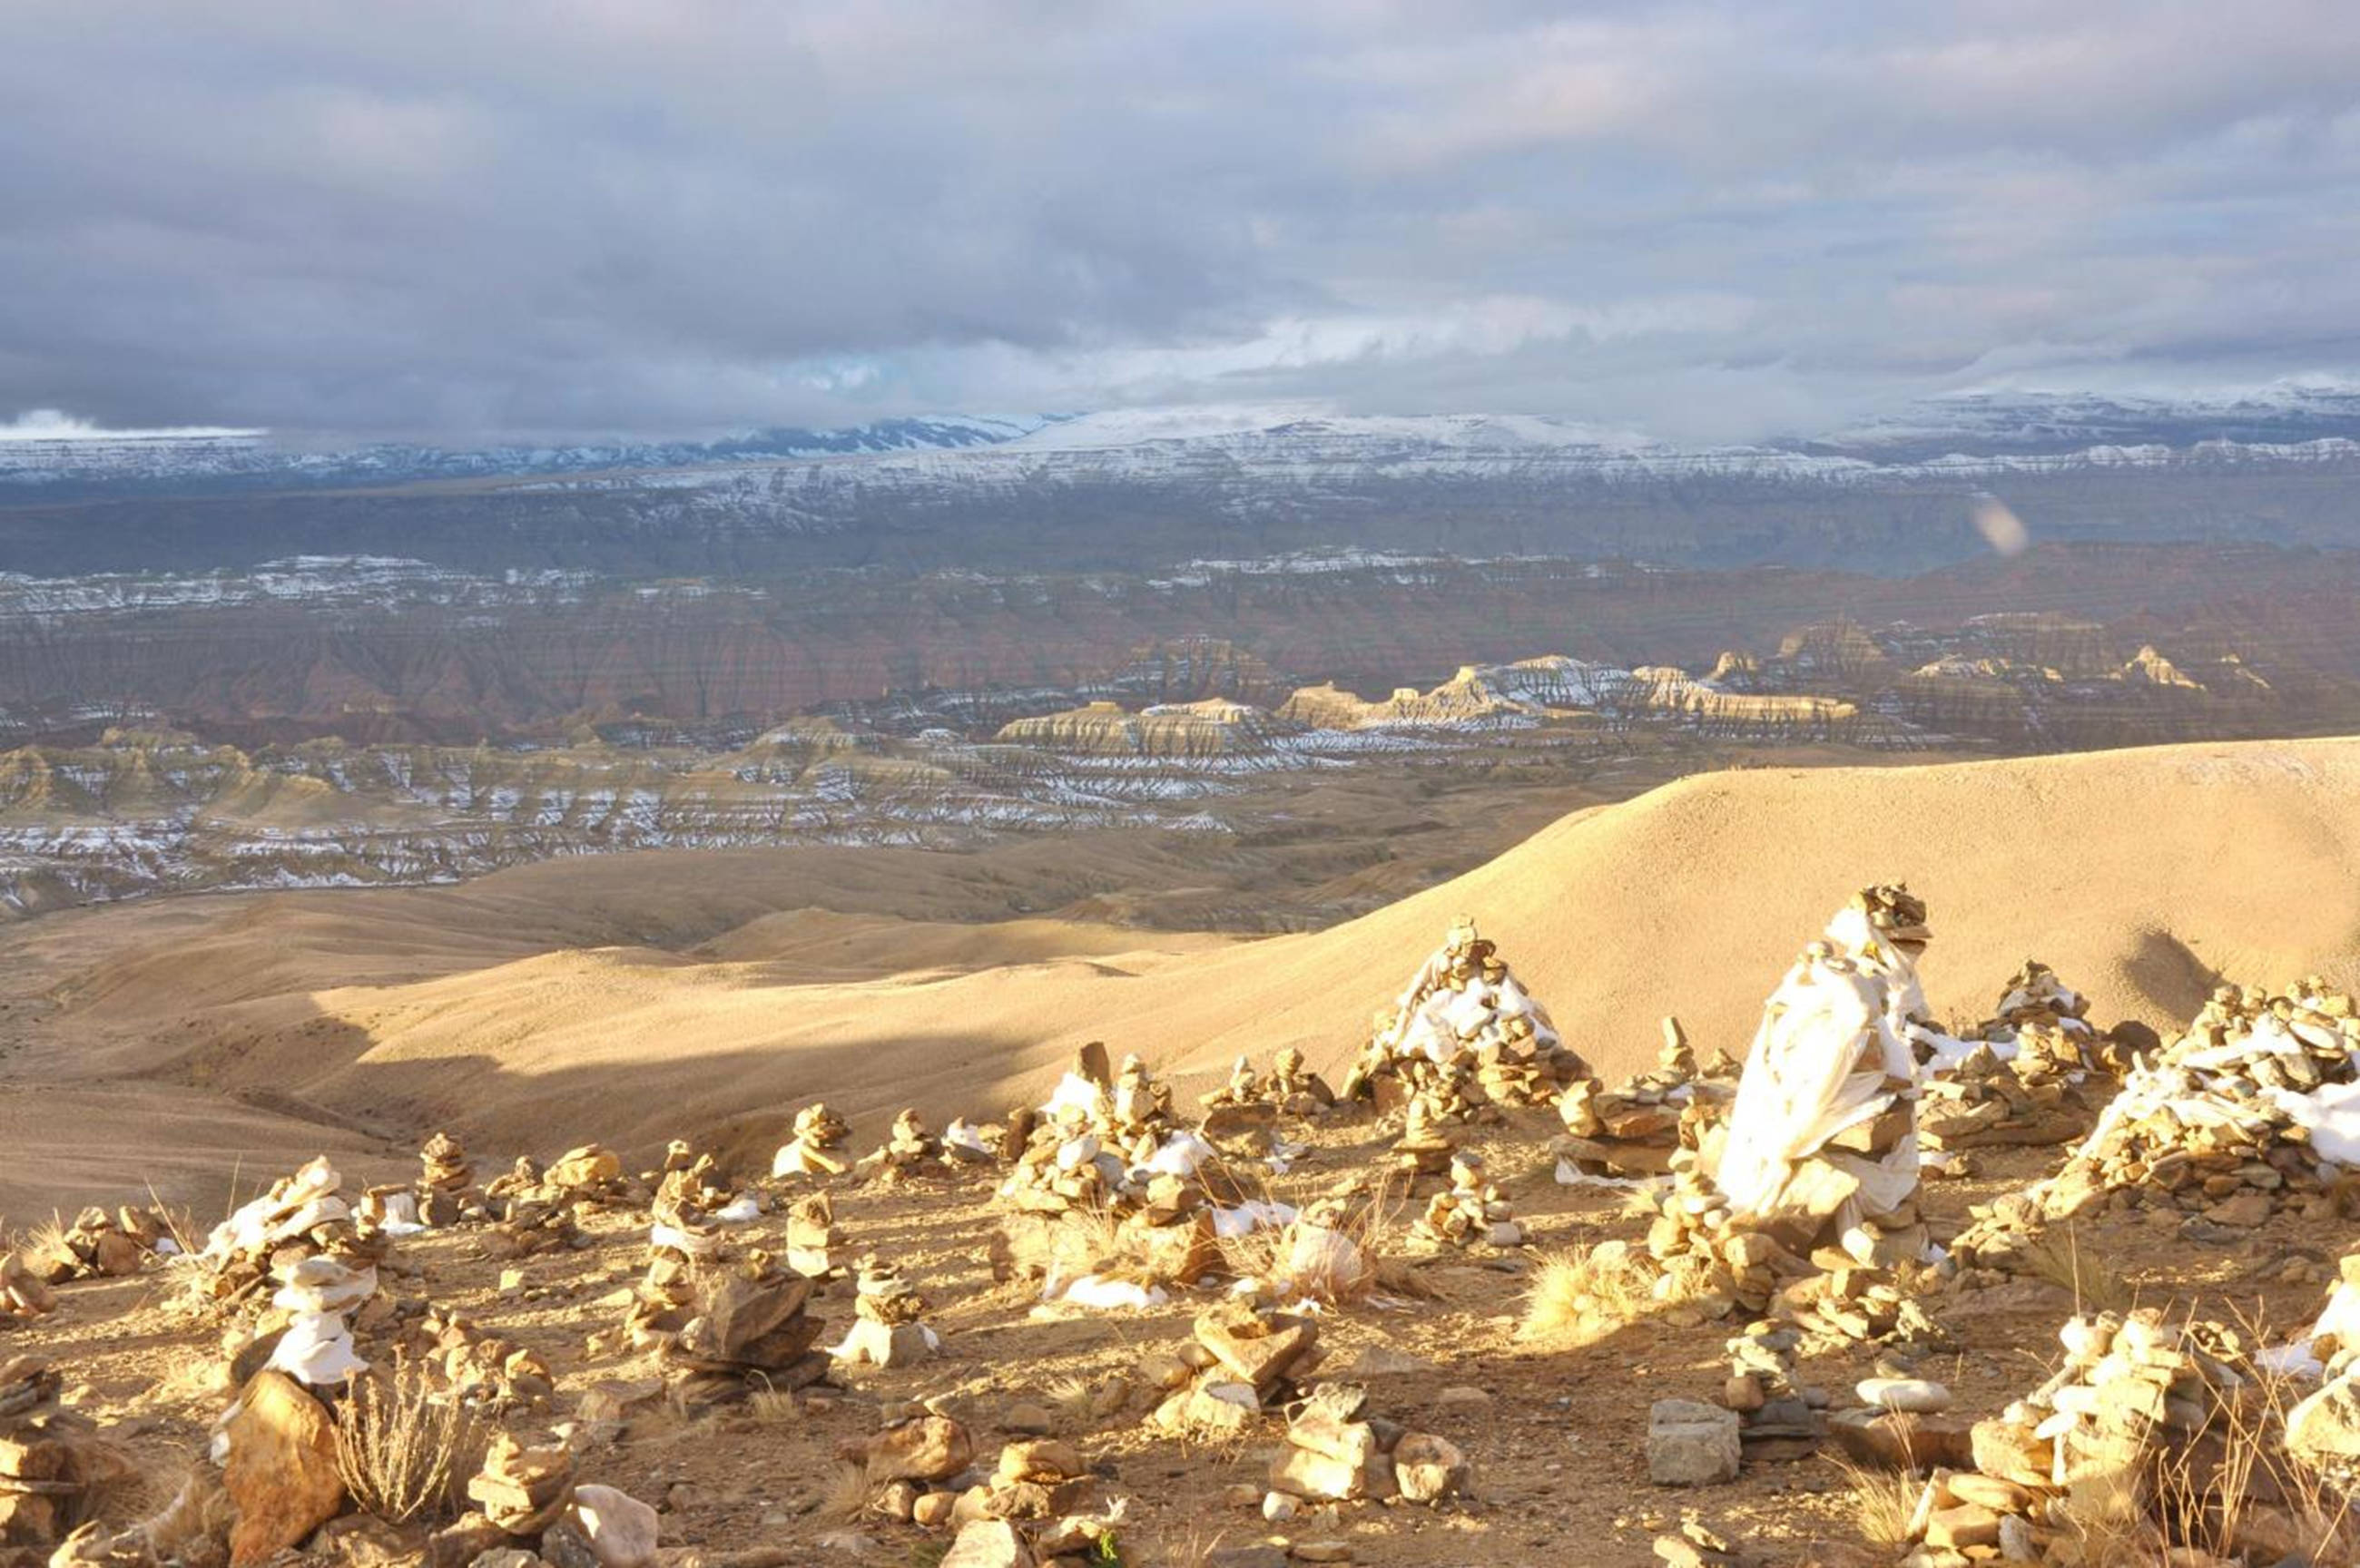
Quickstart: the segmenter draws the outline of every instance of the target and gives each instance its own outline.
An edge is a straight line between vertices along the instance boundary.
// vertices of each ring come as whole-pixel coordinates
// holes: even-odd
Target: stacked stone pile
[[[368,1367],[354,1345],[353,1315],[377,1296],[377,1270],[373,1264],[356,1268],[330,1255],[314,1255],[286,1264],[279,1270],[283,1280],[270,1298],[270,1311],[258,1324],[257,1343],[275,1333],[279,1336],[266,1364],[312,1388],[338,1388]]]
[[[1923,1084],[1918,1110],[1918,1130],[1921,1146],[1929,1151],[1951,1151],[2004,1146],[2045,1147],[2070,1141],[2087,1131],[2095,1112],[2080,1091],[2079,1073],[2055,1072],[2051,1056],[2027,1052],[2004,1062],[1988,1043],[1979,1044],[1945,1071]]]
[[[258,1304],[265,1292],[291,1279],[295,1269],[308,1259],[325,1257],[355,1273],[366,1272],[374,1288],[374,1268],[387,1257],[390,1244],[382,1232],[363,1229],[343,1192],[341,1175],[321,1156],[275,1183],[267,1192],[235,1211],[210,1234],[205,1247],[191,1259],[199,1290],[223,1304]]]
[[[2105,1207],[2180,1212],[2200,1239],[2235,1239],[2281,1211],[2298,1211],[2322,1220],[2335,1214],[2332,1193],[2360,1158],[2360,1021],[2351,997],[2311,978],[2283,995],[2234,985],[2219,988],[2189,1029],[2151,1059],[2134,1062],[2094,1127],[2054,1176],[1974,1212],[1974,1221],[1952,1247],[1971,1284],[1985,1270],[2010,1270],[2031,1236],[2049,1223],[2087,1215]]]
[[[469,1480],[465,1491],[478,1511],[438,1534],[429,1544],[426,1561],[495,1563],[512,1568],[545,1563],[557,1568],[650,1568],[657,1561],[661,1520],[655,1508],[612,1487],[579,1481],[575,1456],[563,1445],[528,1447],[505,1432],[491,1442],[480,1472]]]
[[[2316,1523],[2297,1514],[2299,1490],[2273,1431],[2270,1403],[2234,1331],[2207,1321],[2170,1324],[2157,1309],[2076,1317],[2059,1333],[2065,1357],[2052,1377],[1999,1415],[1972,1427],[1972,1471],[1936,1473],[1921,1498],[1912,1528],[1928,1565],[1961,1564],[1994,1554],[2014,1561],[2051,1561],[2078,1546],[2077,1509],[2102,1510],[2115,1519],[2147,1520],[2158,1547],[2186,1553],[2200,1539],[2242,1561],[2349,1561],[2349,1536],[2322,1552]],[[2337,1535],[2332,1507],[2325,1529]]]
[[[825,1279],[839,1271],[835,1251],[837,1244],[832,1199],[825,1193],[813,1193],[796,1201],[788,1209],[785,1260],[790,1269],[814,1279]]]
[[[1695,1147],[1702,1131],[1725,1112],[1733,1093],[1739,1066],[1721,1052],[1708,1067],[1700,1068],[1677,1020],[1666,1017],[1656,1067],[1610,1091],[1593,1078],[1575,1081],[1556,1101],[1566,1135],[1551,1145],[1566,1181],[1579,1176],[1621,1178],[1656,1176],[1671,1171],[1676,1150]]]
[[[454,1311],[432,1309],[403,1336],[402,1345],[412,1359],[432,1367],[438,1384],[472,1406],[497,1410],[543,1404],[554,1394],[554,1376],[544,1359],[536,1351],[488,1331]]]
[[[859,1260],[856,1269],[855,1322],[845,1341],[830,1350],[837,1361],[853,1366],[901,1367],[923,1360],[939,1349],[941,1337],[921,1321],[929,1305],[898,1267],[871,1256]]]
[[[1321,1076],[1309,1071],[1301,1050],[1288,1045],[1275,1051],[1267,1075],[1256,1072],[1249,1056],[1237,1057],[1227,1083],[1199,1099],[1207,1112],[1268,1106],[1275,1112],[1296,1117],[1313,1117],[1334,1106],[1336,1095]]]
[[[1392,1008],[1376,1016],[1369,1042],[1340,1089],[1341,1099],[1371,1101],[1381,1115],[1399,1105],[1417,1085],[1402,1082],[1407,1063],[1419,1060],[1443,1075],[1443,1088],[1470,1106],[1548,1104],[1568,1083],[1591,1075],[1581,1057],[1565,1046],[1545,1007],[1518,982],[1492,942],[1479,936],[1472,920],[1462,916],[1447,932],[1443,944],[1411,980]]]
[[[71,1226],[59,1232],[46,1246],[26,1248],[18,1257],[23,1267],[49,1285],[87,1278],[124,1278],[137,1274],[155,1258],[174,1256],[179,1250],[163,1218],[150,1211],[126,1206],[114,1213],[96,1206],[82,1209]]]
[[[942,1143],[914,1108],[905,1108],[895,1116],[884,1143],[858,1162],[857,1169],[886,1183],[942,1178],[951,1174],[951,1167],[945,1158]]]
[[[850,1161],[842,1151],[849,1135],[849,1125],[823,1101],[803,1107],[794,1116],[792,1138],[776,1152],[771,1175],[781,1178],[793,1175],[840,1176],[850,1168]]]
[[[1523,1226],[1513,1218],[1513,1207],[1489,1178],[1480,1157],[1470,1150],[1455,1153],[1449,1167],[1449,1187],[1433,1195],[1413,1227],[1413,1236],[1432,1244],[1464,1247],[1480,1243],[1502,1247],[1521,1247],[1525,1239]]]
[[[1241,1301],[1227,1301],[1200,1314],[1193,1323],[1192,1337],[1175,1356],[1153,1362],[1144,1370],[1147,1382],[1166,1391],[1147,1421],[1157,1432],[1201,1436],[1241,1435],[1254,1429],[1263,1410],[1279,1408],[1297,1396],[1299,1382],[1316,1369],[1321,1358],[1317,1323],[1306,1315],[1257,1309]]]
[[[1027,1137],[996,1197],[1008,1213],[993,1240],[998,1276],[1069,1280],[1115,1269],[1164,1283],[1195,1283],[1220,1266],[1215,1212],[1242,1203],[1245,1194],[1210,1142],[1171,1121],[1169,1092],[1133,1057],[1111,1082],[1103,1079],[1103,1047],[1087,1048],[1038,1116],[1031,1118]]]
[[[1814,1405],[1796,1378],[1796,1353],[1805,1338],[1799,1329],[1762,1319],[1725,1342],[1732,1367],[1723,1384],[1721,1403],[1739,1416],[1741,1441],[1749,1458],[1774,1452],[1782,1457],[1810,1449],[1819,1438]]]
[[[419,1222],[430,1226],[445,1226],[485,1216],[485,1205],[464,1143],[447,1131],[438,1131],[422,1146],[420,1156],[421,1171],[415,1188]]]
[[[824,1324],[805,1310],[816,1287],[814,1279],[777,1268],[767,1256],[753,1252],[738,1263],[695,1279],[694,1312],[660,1353],[674,1395],[686,1408],[704,1409],[741,1400],[757,1390],[792,1392],[820,1381],[830,1370],[827,1355],[814,1349]]]
[[[1471,1469],[1462,1451],[1447,1440],[1368,1413],[1366,1391],[1355,1386],[1322,1384],[1294,1407],[1284,1430],[1283,1445],[1270,1465],[1269,1487],[1273,1496],[1323,1502],[1401,1499],[1431,1506],[1467,1491]],[[1284,1512],[1265,1503],[1265,1513]]]
[[[86,1509],[101,1489],[128,1474],[126,1464],[92,1421],[58,1405],[61,1379],[46,1361],[28,1356],[0,1357],[0,1547],[47,1547],[82,1523]]]
[[[600,1144],[591,1143],[569,1149],[543,1169],[529,1157],[519,1157],[511,1171],[486,1185],[486,1198],[504,1202],[511,1208],[519,1201],[590,1211],[630,1202],[635,1193],[618,1156]]]

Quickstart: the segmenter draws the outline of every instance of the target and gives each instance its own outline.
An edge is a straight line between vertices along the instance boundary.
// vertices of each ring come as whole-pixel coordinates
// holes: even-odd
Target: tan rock
[[[223,1482],[236,1514],[229,1537],[231,1568],[245,1568],[297,1545],[340,1509],[345,1495],[338,1466],[333,1422],[322,1404],[285,1374],[265,1369],[246,1385],[223,1429],[226,1450]]]

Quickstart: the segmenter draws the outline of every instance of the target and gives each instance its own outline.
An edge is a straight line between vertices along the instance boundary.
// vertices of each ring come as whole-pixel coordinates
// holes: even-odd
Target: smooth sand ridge
[[[2217,975],[2277,985],[2315,969],[2352,984],[2360,943],[2360,740],[2201,746],[1918,768],[1714,773],[1567,819],[1480,870],[1328,931],[1218,945],[1140,933],[1128,952],[1098,927],[1059,952],[1050,922],[1028,921],[1013,964],[847,983],[799,984],[803,962],[716,962],[628,947],[552,953],[420,984],[329,990],[224,1007],[203,1054],[213,1083],[279,1089],[341,1115],[397,1127],[451,1123],[486,1151],[553,1149],[591,1137],[639,1151],[672,1135],[726,1137],[748,1153],[767,1147],[795,1104],[822,1094],[853,1114],[863,1148],[895,1105],[991,1116],[1046,1085],[1079,1041],[1098,1037],[1203,1088],[1234,1054],[1299,1043],[1322,1063],[1339,1063],[1458,912],[1473,914],[1577,1046],[1612,1076],[1647,1060],[1662,1014],[1679,1015],[1700,1049],[1745,1047],[1764,997],[1830,912],[1862,884],[1903,879],[1928,899],[1936,939],[1923,971],[1939,1015],[1980,1018],[2021,960],[2038,955],[2095,999],[2094,1016],[2168,1024],[2191,1013]],[[708,951],[764,952],[754,933]]]

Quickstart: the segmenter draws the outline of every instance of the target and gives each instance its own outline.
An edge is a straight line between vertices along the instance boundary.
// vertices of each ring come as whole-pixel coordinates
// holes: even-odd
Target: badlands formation
[[[454,888],[180,900],[69,912],[10,929],[0,1078],[0,1205],[18,1225],[0,1269],[0,1563],[858,1564],[1762,1563],[2341,1564],[2359,1560],[2360,1346],[2360,741],[2217,745],[1930,768],[1710,773],[1566,818],[1483,868],[1324,931],[1259,939],[1126,929],[1104,921],[1087,842],[1004,855],[682,855],[533,866]]]

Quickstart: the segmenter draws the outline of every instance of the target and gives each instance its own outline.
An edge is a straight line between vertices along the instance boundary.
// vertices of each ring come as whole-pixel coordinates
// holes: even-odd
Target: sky
[[[399,5],[0,1],[0,419],[39,408],[103,427],[260,427],[329,439],[699,435],[770,424],[842,425],[894,415],[1308,400],[1349,413],[1532,412],[1716,441],[1810,431],[1931,393],[2005,386],[2166,392],[2360,369],[2360,6],[2344,0],[2039,0],[1721,5],[1058,0],[404,2]]]

